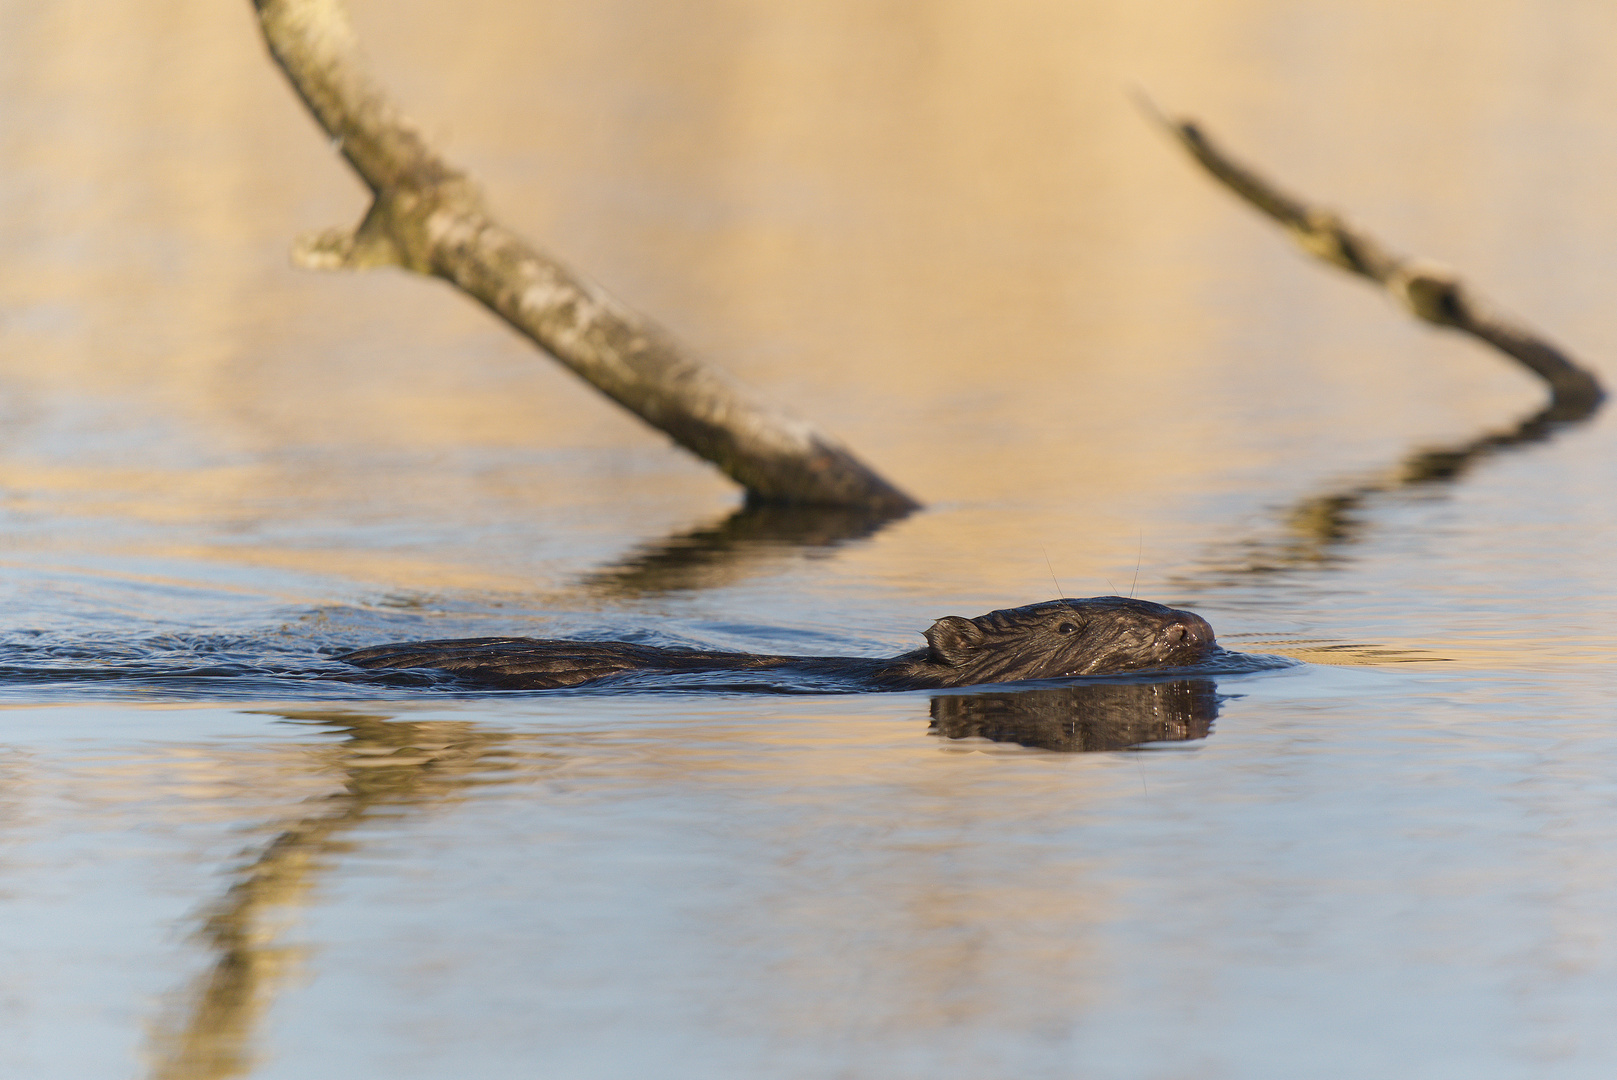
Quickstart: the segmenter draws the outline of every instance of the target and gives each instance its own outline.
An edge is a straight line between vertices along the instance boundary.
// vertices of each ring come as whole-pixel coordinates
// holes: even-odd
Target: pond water
[[[727,483],[600,399],[445,286],[398,273],[316,276],[286,266],[293,236],[359,217],[363,197],[265,58],[247,5],[0,5],[0,752],[0,1076],[224,1077],[1609,1077],[1617,1057],[1617,422],[1612,411],[1512,440],[1544,400],[1536,384],[1479,346],[1412,324],[1372,291],[1306,259],[1196,171],[1128,102],[1140,85],[1300,191],[1343,208],[1393,246],[1445,260],[1616,382],[1617,205],[1608,182],[1617,161],[1617,9],[1593,2],[1286,5],[1278,2],[657,3],[357,4],[357,26],[383,79],[506,218],[751,385],[833,431],[928,508],[898,522],[742,510]],[[1054,598],[1119,593],[1194,608],[1231,648],[1301,661],[1246,673],[984,693],[493,692],[352,678],[330,655],[387,640],[496,634],[598,637],[774,652],[881,656],[914,647],[931,619]]]

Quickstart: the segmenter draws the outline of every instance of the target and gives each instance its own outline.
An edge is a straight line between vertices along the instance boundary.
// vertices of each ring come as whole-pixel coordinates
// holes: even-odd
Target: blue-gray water
[[[1469,458],[1451,479],[1416,478],[1418,455],[1509,432],[1540,405],[1542,391],[1482,348],[1413,325],[1372,292],[1303,258],[1198,173],[1130,109],[1130,84],[1201,117],[1237,151],[1404,249],[1443,259],[1613,380],[1617,27],[1598,3],[1292,7],[1280,4],[723,5],[564,2],[511,9],[359,4],[355,17],[383,77],[508,218],[761,390],[836,432],[930,508],[889,526],[734,516],[735,494],[438,284],[395,274],[313,276],[285,267],[292,236],[357,218],[364,202],[262,54],[247,5],[0,6],[0,951],[0,1077],[299,1077],[1599,1078],[1617,1066],[1617,559],[1617,419],[1611,414]],[[914,647],[931,619],[1069,595],[1132,593],[1205,613],[1227,646],[1304,662],[1139,695],[1140,749],[1077,750],[1084,737],[972,738],[970,705],[904,694],[510,693],[349,680],[327,657],[342,648],[416,637],[521,633],[871,657]]]

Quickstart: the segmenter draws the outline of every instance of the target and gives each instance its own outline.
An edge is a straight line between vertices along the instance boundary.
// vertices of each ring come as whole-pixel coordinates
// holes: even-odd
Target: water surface
[[[1446,260],[1613,380],[1615,15],[1599,3],[1285,6],[1277,3],[579,4],[536,5],[356,5],[358,27],[384,79],[507,218],[749,383],[837,433],[929,509],[899,522],[738,512],[736,494],[442,286],[395,273],[320,276],[286,267],[291,237],[358,217],[363,198],[261,53],[247,5],[0,6],[0,691],[0,894],[8,975],[0,994],[0,1075],[175,1077],[1608,1077],[1617,1054],[1615,573],[1617,420],[1528,430],[1541,390],[1476,346],[1409,323],[1373,293],[1304,259],[1199,174],[1130,109],[1127,88],[1142,84],[1308,195],[1343,207],[1394,246]],[[1068,595],[1132,593],[1206,614],[1227,646],[1305,662],[1204,678],[970,694],[504,693],[349,679],[326,659],[340,649],[416,637],[523,633],[870,657],[912,648],[929,620]]]

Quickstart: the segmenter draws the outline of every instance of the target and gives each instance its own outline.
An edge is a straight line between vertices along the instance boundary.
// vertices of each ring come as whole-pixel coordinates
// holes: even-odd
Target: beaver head
[[[1114,596],[1082,599],[1063,599],[990,612],[972,619],[950,616],[939,620],[924,633],[928,643],[924,663],[944,687],[1186,666],[1209,656],[1216,647],[1213,628],[1197,614],[1146,601]]]

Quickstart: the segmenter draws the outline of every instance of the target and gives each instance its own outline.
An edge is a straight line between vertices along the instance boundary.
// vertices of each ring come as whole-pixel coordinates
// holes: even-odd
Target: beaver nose
[[[1214,633],[1210,625],[1203,619],[1186,611],[1181,617],[1162,631],[1158,640],[1165,646],[1171,648],[1198,646],[1210,644],[1214,641]]]

